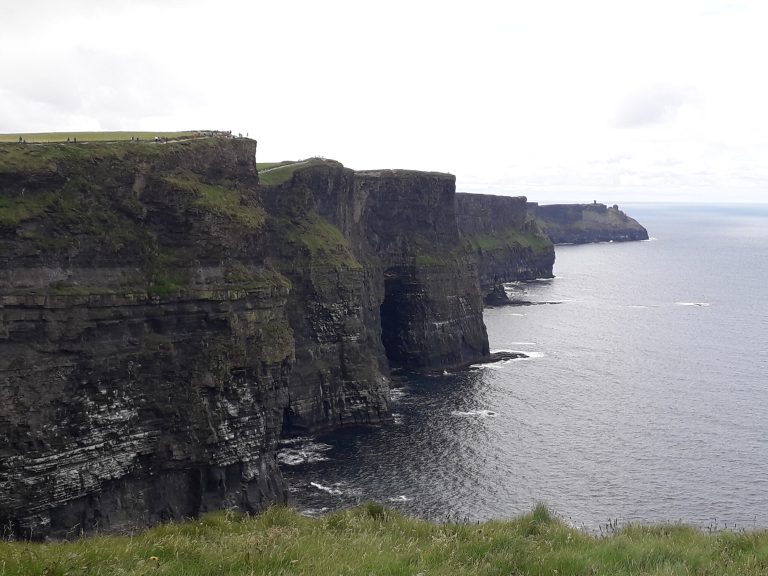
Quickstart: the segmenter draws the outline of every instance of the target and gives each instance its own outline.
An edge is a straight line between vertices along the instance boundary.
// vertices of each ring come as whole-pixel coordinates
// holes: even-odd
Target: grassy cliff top
[[[35,133],[16,133],[0,134],[0,142],[18,142],[20,138],[28,143],[51,143],[72,141],[76,139],[81,142],[129,141],[133,139],[146,140],[152,140],[156,137],[176,140],[200,137],[213,134],[219,132],[211,131],[148,132],[144,131],[98,131],[96,132],[57,132]]]
[[[343,575],[578,575],[763,575],[768,573],[768,532],[706,534],[686,526],[666,525],[609,530],[608,536],[591,536],[555,520],[542,505],[518,520],[477,524],[435,524],[402,516],[375,504],[370,504],[312,520],[285,508],[274,508],[255,518],[227,512],[214,513],[188,523],[163,525],[134,536],[98,536],[74,541],[39,544],[0,542],[0,566],[4,575],[38,574],[165,575]]]
[[[292,179],[294,173],[303,169],[315,166],[329,166],[338,167],[343,166],[338,161],[322,158],[315,157],[307,159],[292,161],[292,160],[277,162],[264,162],[256,164],[259,175],[260,184],[264,186],[276,186],[288,182]]]

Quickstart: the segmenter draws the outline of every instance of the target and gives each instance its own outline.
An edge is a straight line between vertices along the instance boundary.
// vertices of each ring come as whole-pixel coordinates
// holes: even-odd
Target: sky
[[[335,159],[354,169],[407,168],[455,173],[459,191],[522,195],[539,202],[768,202],[768,79],[764,63],[768,48],[768,2],[712,0],[625,0],[389,1],[131,0],[0,0],[0,132],[226,129],[258,140],[258,162],[322,156]]]

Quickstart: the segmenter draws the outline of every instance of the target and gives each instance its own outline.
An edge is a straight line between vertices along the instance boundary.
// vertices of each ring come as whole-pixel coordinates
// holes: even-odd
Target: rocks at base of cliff
[[[565,204],[539,205],[535,203],[528,203],[528,214],[534,218],[544,233],[556,244],[578,244],[600,242],[613,242],[647,240],[648,236],[647,230],[635,220],[629,217],[615,205],[610,207],[600,203],[586,204]]]

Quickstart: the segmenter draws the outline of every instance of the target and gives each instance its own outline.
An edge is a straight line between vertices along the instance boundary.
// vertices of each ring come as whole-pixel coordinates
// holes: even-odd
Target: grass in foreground
[[[136,536],[98,536],[75,541],[40,544],[20,543],[0,543],[0,575],[42,574],[51,575],[99,574],[104,575],[267,575],[537,575],[768,575],[768,532],[705,534],[684,526],[629,527],[608,538],[592,537],[554,520],[543,505],[517,520],[476,525],[435,524],[405,517],[375,504],[370,504],[317,519],[305,518],[286,508],[274,508],[254,518],[226,512],[213,513],[189,523],[162,525]]]

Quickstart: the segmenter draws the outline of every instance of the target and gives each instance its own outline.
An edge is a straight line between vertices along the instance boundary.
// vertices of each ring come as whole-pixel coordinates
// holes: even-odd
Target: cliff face
[[[455,198],[459,230],[467,245],[476,257],[480,283],[484,295],[493,294],[501,283],[540,278],[552,278],[555,256],[554,247],[537,225],[527,214],[527,202],[525,197],[506,197],[489,195],[458,193]]]
[[[370,171],[356,173],[355,186],[358,197],[365,199],[362,217],[370,253],[378,256],[384,279],[384,299],[381,305],[381,338],[392,365],[409,370],[434,371],[464,365],[488,356],[488,340],[482,317],[482,302],[475,263],[460,239],[455,208],[455,177],[446,174],[403,171]]]
[[[335,162],[318,162],[295,171],[283,184],[263,188],[261,195],[269,211],[268,224],[271,239],[270,258],[292,284],[287,310],[296,345],[296,359],[288,391],[288,403],[285,410],[285,427],[287,432],[306,431],[353,424],[369,424],[389,419],[389,392],[386,360],[380,337],[379,304],[382,297],[377,271],[366,259],[360,243],[359,215],[355,218],[354,172]]]
[[[587,204],[567,204],[539,205],[535,203],[529,203],[528,208],[529,213],[536,221],[544,233],[556,244],[577,244],[597,242],[648,240],[647,230],[635,220],[629,217],[615,205],[611,207],[599,203]]]
[[[38,536],[99,528],[116,528],[196,515],[204,510],[232,506],[254,511],[286,497],[273,452],[279,434],[293,354],[293,340],[286,312],[289,282],[265,262],[265,213],[248,189],[257,182],[253,162],[255,142],[216,140],[169,145],[137,144],[7,147],[0,148],[0,497],[0,521],[15,533]]]
[[[280,178],[265,170],[262,184],[254,166],[255,142],[243,139],[208,138],[168,144],[130,143],[59,145],[0,145],[0,523],[15,534],[40,536],[145,525],[161,520],[178,519],[225,506],[255,511],[286,498],[274,451],[280,433],[388,420],[389,365],[412,370],[439,370],[484,358],[489,354],[476,271],[456,226],[453,176],[399,171],[355,173],[334,162],[318,161],[287,167]]]

